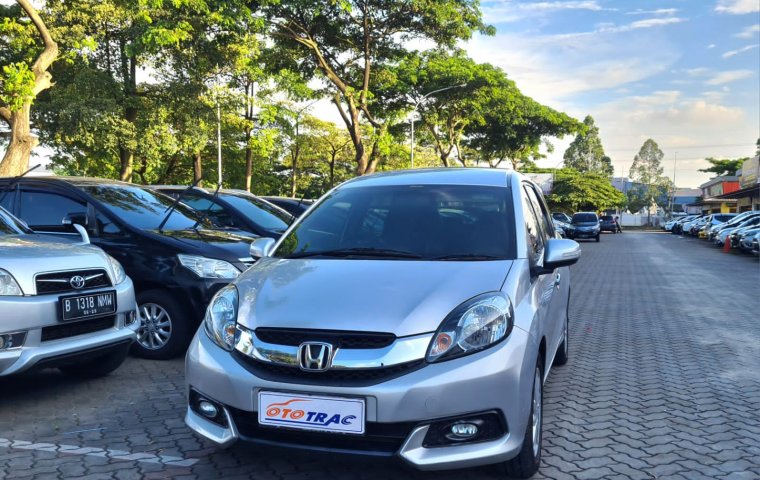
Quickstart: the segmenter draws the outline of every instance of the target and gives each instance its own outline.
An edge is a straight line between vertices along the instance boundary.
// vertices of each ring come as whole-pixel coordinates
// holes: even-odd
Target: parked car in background
[[[219,229],[194,210],[164,194],[142,186],[102,179],[66,177],[26,177],[19,179],[0,179],[0,193],[12,188],[3,201],[15,215],[23,220],[36,232],[46,232],[69,238],[80,236],[72,224],[77,224],[85,227],[93,243],[118,260],[132,279],[136,293],[140,323],[133,351],[146,358],[165,359],[181,354],[185,349],[212,296],[254,262],[249,253],[251,239]]]
[[[281,208],[244,190],[222,189],[216,192],[197,187],[187,190],[187,186],[154,186],[153,188],[176,199],[182,194],[182,202],[208,217],[219,226],[251,233],[255,235],[273,238],[279,238],[292,222],[294,217]]]
[[[726,214],[714,214],[708,215],[707,219],[702,225],[699,230],[698,234],[699,238],[708,238],[709,233],[712,227],[722,224],[734,218],[738,214],[731,213]]]
[[[671,233],[676,234],[682,234],[684,230],[683,229],[684,225],[689,222],[693,221],[703,216],[701,215],[689,215],[678,220],[672,225]]]
[[[617,233],[618,227],[616,222],[614,216],[610,215],[603,215],[599,218],[600,232],[608,231],[613,233]]]
[[[729,220],[723,223],[718,224],[710,228],[707,236],[708,240],[713,241],[718,233],[722,230],[727,228],[731,228],[739,224],[745,220],[754,216],[760,215],[760,211],[746,211],[738,214]]]
[[[526,479],[539,469],[542,445],[543,384],[551,368],[568,360],[569,265],[576,262],[581,253],[577,242],[555,238],[550,216],[539,187],[520,174],[488,169],[444,169],[364,176],[337,187],[278,241],[257,238],[251,249],[263,259],[216,295],[188,352],[186,363],[188,406],[185,422],[193,431],[224,446],[239,440],[326,451],[399,457],[419,469],[433,470],[501,463],[507,475]]]
[[[751,253],[757,256],[760,256],[760,233],[759,233],[754,236],[752,243]]]
[[[748,229],[740,233],[735,232],[732,236],[736,235],[735,246],[743,251],[748,253],[752,252],[753,248],[753,241],[760,232],[760,226],[756,226]]]
[[[585,238],[589,239],[594,238],[598,243],[600,240],[600,223],[597,214],[593,212],[578,212],[573,215],[571,224],[575,229],[573,236],[574,239],[578,239]]]
[[[299,199],[287,197],[266,196],[261,198],[285,210],[295,217],[298,217],[306,211],[316,200],[310,199]]]
[[[133,286],[119,262],[99,248],[90,244],[86,233],[69,239],[37,234],[0,206],[0,376],[15,374],[32,368],[55,367],[67,374],[82,377],[96,377],[106,375],[122,364],[135,338],[136,321],[136,307]]]
[[[555,231],[560,234],[564,238],[572,238],[574,233],[575,229],[571,224],[567,223],[554,219],[553,218],[553,223],[555,227]]]
[[[569,224],[572,222],[572,218],[568,215],[562,212],[552,212],[552,217],[554,220],[558,220],[563,222]]]
[[[760,224],[760,215],[746,216],[739,224],[731,225],[718,231],[713,240],[713,243],[720,246],[724,245],[726,241],[731,242],[730,235],[737,231],[740,231]]]

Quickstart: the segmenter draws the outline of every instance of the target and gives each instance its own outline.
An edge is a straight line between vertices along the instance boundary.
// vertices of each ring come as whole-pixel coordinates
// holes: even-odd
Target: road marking
[[[198,459],[184,459],[181,457],[166,455],[160,455],[144,452],[136,453],[120,450],[104,449],[92,447],[83,447],[71,445],[48,443],[39,443],[17,440],[11,440],[0,437],[0,448],[4,448],[39,451],[54,452],[63,454],[80,455],[109,458],[115,460],[136,461],[144,463],[162,464],[169,466],[188,467],[193,465],[198,462]]]

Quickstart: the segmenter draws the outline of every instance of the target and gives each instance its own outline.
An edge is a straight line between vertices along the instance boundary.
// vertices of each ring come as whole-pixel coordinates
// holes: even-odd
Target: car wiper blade
[[[466,261],[489,260],[504,260],[504,258],[489,255],[475,254],[452,254],[434,257],[430,260],[441,261],[453,261],[462,260]]]
[[[175,208],[181,201],[188,192],[193,188],[201,181],[203,177],[202,176],[197,179],[190,185],[184,189],[170,206],[166,210],[167,213],[158,227],[157,229],[160,233],[167,222]]]
[[[211,223],[214,223],[210,217],[210,209],[214,206],[214,202],[218,196],[219,191],[222,185],[221,181],[217,186],[207,208],[203,212],[199,211],[203,217]],[[192,229],[196,229],[199,224],[201,219],[199,217],[191,228]]]
[[[287,256],[284,258],[301,258],[321,256],[334,257],[364,256],[368,257],[395,258],[422,259],[421,255],[410,252],[398,250],[370,248],[358,247],[360,248],[351,248],[320,251],[306,252],[297,252]]]

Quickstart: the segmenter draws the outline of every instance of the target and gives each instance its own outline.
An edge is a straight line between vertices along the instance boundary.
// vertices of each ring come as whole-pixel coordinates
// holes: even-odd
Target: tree
[[[597,172],[580,172],[574,169],[565,168],[555,171],[552,193],[546,197],[552,210],[569,211],[579,211],[583,210],[598,211],[625,205],[626,199],[622,193],[613,187],[608,177]]]
[[[30,121],[32,104],[38,95],[52,85],[52,76],[47,70],[58,57],[58,46],[51,35],[47,26],[29,0],[17,0],[19,8],[0,6],[0,16],[3,21],[0,25],[0,63],[2,67],[0,74],[0,118],[5,121],[10,129],[9,142],[4,156],[0,164],[0,176],[18,175],[27,168],[32,149],[38,144],[38,138],[31,132]]]
[[[725,175],[732,176],[736,175],[737,170],[741,169],[744,162],[749,159],[748,157],[736,159],[718,159],[710,157],[705,159],[711,166],[704,169],[699,169],[700,172],[713,173],[717,176],[721,176]]]
[[[433,3],[428,0],[345,0],[316,3],[312,0],[262,0],[260,14],[269,23],[271,35],[285,57],[296,58],[302,72],[309,76],[316,71],[331,87],[333,101],[350,135],[355,152],[356,173],[360,175],[371,173],[376,169],[381,153],[381,143],[387,132],[386,120],[378,115],[382,112],[375,101],[374,87],[386,81],[393,81],[389,78],[392,66],[402,59],[406,51],[404,43],[413,40],[431,41],[439,46],[452,47],[459,40],[467,40],[476,29],[489,33],[493,31],[482,23],[478,2],[474,0],[441,0]],[[370,153],[365,144],[369,137],[373,143]],[[371,135],[364,135],[367,127],[375,132]]]
[[[669,180],[663,176],[663,169],[661,162],[664,154],[655,141],[651,138],[646,140],[635,157],[632,165],[630,169],[630,175],[633,180],[643,185],[646,189],[644,193],[643,198],[647,207],[657,204],[656,200],[661,194],[661,190],[669,185]],[[648,224],[651,223],[651,213],[648,208]]]
[[[614,173],[610,158],[605,155],[599,134],[599,130],[592,117],[588,114],[583,122],[585,128],[579,132],[564,154],[564,163],[565,167],[572,168],[582,172],[595,172],[611,177]]]

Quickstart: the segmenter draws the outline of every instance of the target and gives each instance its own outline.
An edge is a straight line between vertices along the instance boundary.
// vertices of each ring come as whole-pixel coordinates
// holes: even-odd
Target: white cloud
[[[696,67],[698,68],[694,68],[685,70],[688,76],[693,77],[695,77],[704,76],[711,72],[708,68],[702,67]]]
[[[760,11],[760,3],[756,0],[719,0],[714,10],[721,13],[736,14],[746,14]]]
[[[760,24],[756,24],[747,27],[738,33],[735,34],[734,37],[741,38],[750,39],[754,37],[760,30]]]
[[[626,12],[626,14],[631,15],[643,15],[647,14],[656,15],[673,15],[679,11],[675,8],[659,8],[661,9],[649,10],[638,9],[634,11]]]
[[[507,0],[491,1],[483,2],[481,8],[484,19],[487,23],[504,23],[515,22],[530,17],[549,14],[560,11],[576,10],[597,11],[606,10],[596,1],[591,0],[585,1],[549,1],[520,3]]]
[[[705,48],[710,49],[712,49],[716,47],[716,44],[710,44]]]
[[[626,26],[631,29],[648,28],[672,24],[679,23],[686,21],[686,19],[677,17],[671,17],[667,18],[652,18],[633,22]]]
[[[725,52],[722,56],[722,58],[729,58],[744,52],[752,50],[758,47],[760,45],[756,44],[751,44],[753,45],[748,45],[739,49],[729,51]]]
[[[715,74],[708,80],[704,84],[714,86],[717,85],[721,85],[748,78],[753,76],[754,72],[751,70],[732,70],[730,71],[719,72]]]

